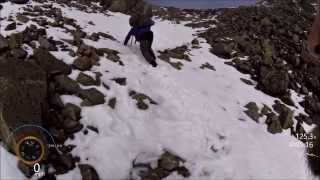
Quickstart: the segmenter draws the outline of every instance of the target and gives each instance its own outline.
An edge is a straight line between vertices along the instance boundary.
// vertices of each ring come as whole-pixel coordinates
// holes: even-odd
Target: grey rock
[[[274,95],[282,95],[286,93],[289,85],[289,78],[288,73],[271,69],[266,68],[262,68],[260,74],[260,80],[264,88],[269,94]]]
[[[21,23],[26,23],[30,20],[27,16],[20,14],[19,13],[16,17],[18,21],[23,22]]]
[[[249,103],[245,106],[247,109],[245,112],[244,110],[245,114],[246,114],[253,120],[257,122],[259,122],[260,115],[259,113],[259,109],[256,103],[255,102],[251,102]]]
[[[149,105],[144,101],[148,101],[151,103],[149,104],[157,105],[158,103],[148,96],[142,93],[139,93],[135,91],[131,90],[129,93],[129,95],[132,99],[136,100],[137,103],[136,104],[139,109],[143,110],[147,110],[149,107]]]
[[[218,56],[219,57],[227,59],[230,59],[231,58],[232,48],[230,45],[220,42],[214,44],[213,45],[210,51],[214,54]]]
[[[207,61],[206,63],[201,65],[200,68],[203,69],[208,69],[214,71],[216,71],[215,67],[209,63]]]
[[[93,41],[98,41],[99,40],[99,36],[98,33],[92,33],[90,37],[89,35],[89,39]]]
[[[126,78],[113,78],[112,80],[116,82],[118,84],[122,86],[124,86],[128,83],[126,83]]]
[[[186,178],[191,176],[191,173],[186,167],[182,166],[180,167],[178,167],[177,172],[178,174]]]
[[[71,72],[71,67],[63,62],[64,61],[59,60],[52,55],[49,51],[41,48],[34,50],[34,59],[36,63],[50,75],[61,74],[70,74]]]
[[[67,171],[73,169],[75,167],[75,163],[71,154],[62,154],[64,155],[60,155],[59,160],[59,161],[61,164]]]
[[[73,104],[69,103],[67,103],[63,109],[62,111],[62,115],[66,118],[70,119],[74,121],[79,121],[81,118],[81,108]]]
[[[39,44],[40,44],[40,48],[47,49],[45,50],[52,51],[56,51],[58,50],[56,46],[48,41],[48,40],[41,36],[40,36],[38,40]]]
[[[119,55],[118,57],[119,52],[118,51],[107,48],[100,48],[99,50],[98,48],[98,53],[101,54],[107,54],[107,58],[112,61],[115,62],[121,62],[120,59]]]
[[[9,31],[17,29],[16,28],[16,23],[14,22],[12,23],[10,23],[10,24],[6,26],[5,31]]]
[[[54,78],[56,83],[57,83],[57,88],[61,93],[72,94],[76,94],[80,91],[80,87],[77,82],[65,75],[59,75]]]
[[[309,94],[309,91],[307,87],[303,86],[301,88],[301,93],[305,95]]]
[[[264,104],[263,108],[262,108],[260,113],[262,116],[265,115],[269,114],[272,110],[271,109],[271,108]]]
[[[90,104],[92,106],[102,104],[106,103],[105,102],[105,95],[96,89],[95,88],[92,88],[88,89],[82,90],[79,92],[79,96],[85,101],[86,99]],[[88,103],[87,105],[89,105]]]
[[[78,81],[81,85],[86,86],[91,86],[96,85],[98,84],[95,79],[90,76],[85,74],[81,72],[78,76],[77,79],[77,83]]]
[[[61,99],[59,94],[56,93],[49,98],[49,102],[50,106],[58,109],[62,109],[64,106],[63,101],[62,103],[62,99]]]
[[[91,69],[93,65],[93,64],[91,59],[85,56],[81,57],[79,57],[73,62],[73,66],[77,69],[81,70],[82,71],[86,71]]]
[[[63,122],[63,127],[66,132],[70,133],[74,133],[80,131],[83,127],[79,122],[79,121],[72,120],[67,118],[67,120],[66,118]]]
[[[240,78],[241,81],[248,85],[254,85],[254,83],[250,80],[242,78]]]
[[[100,32],[98,32],[98,35],[104,38],[109,39],[115,41],[117,40],[113,37],[113,36],[106,33]]]
[[[114,96],[113,98],[109,99],[108,103],[109,107],[112,107],[110,108],[115,109],[117,100]]]
[[[72,57],[76,57],[76,53],[72,50],[69,50],[69,55]]]
[[[274,113],[269,113],[268,115],[267,113],[267,118],[266,123],[268,126],[267,128],[268,132],[272,133],[273,134],[280,133],[282,132],[282,128],[281,123],[278,116]]]
[[[180,162],[179,158],[172,154],[168,152],[164,152],[166,153],[162,154],[158,162],[158,166],[166,170],[171,171],[172,171],[179,167],[179,160]]]
[[[93,126],[89,126],[91,125],[87,126],[88,129],[98,134],[99,134],[99,132],[98,128],[97,128]]]
[[[78,167],[79,167],[82,178],[82,180],[100,180],[100,178],[97,172],[91,165],[87,164],[79,164]]]
[[[59,142],[64,142],[67,138],[67,136],[64,130],[62,129],[57,129],[52,127],[49,129],[50,135],[51,135]]]
[[[194,45],[199,45],[199,43],[200,45],[199,40],[195,39],[193,39],[191,43]]]
[[[273,106],[274,110],[280,114],[279,119],[281,123],[282,128],[284,129],[288,129],[292,127],[294,123],[293,120],[293,116],[294,114],[292,110],[291,110],[283,104],[277,101]]]

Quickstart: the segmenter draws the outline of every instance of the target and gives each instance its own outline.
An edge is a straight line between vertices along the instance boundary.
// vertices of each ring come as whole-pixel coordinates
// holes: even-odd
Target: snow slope
[[[73,144],[78,146],[71,152],[81,158],[81,163],[87,163],[93,165],[102,179],[124,179],[128,178],[133,160],[140,156],[146,161],[152,161],[161,155],[165,149],[178,155],[186,160],[185,166],[191,171],[191,179],[308,179],[312,178],[306,166],[304,149],[290,147],[291,143],[299,143],[295,138],[291,137],[289,132],[273,135],[267,132],[266,125],[262,122],[258,124],[247,117],[243,112],[243,106],[252,101],[262,104],[271,105],[275,99],[242,82],[240,78],[249,78],[224,63],[225,60],[220,59],[209,52],[209,46],[202,38],[200,43],[201,49],[191,49],[190,54],[192,62],[185,62],[181,71],[176,70],[166,63],[158,59],[159,66],[153,69],[143,58],[137,45],[123,46],[122,41],[129,29],[128,21],[129,16],[118,13],[108,13],[112,16],[97,13],[86,13],[73,8],[63,7],[55,3],[54,7],[60,7],[65,16],[76,19],[78,24],[88,33],[97,32],[107,32],[120,41],[113,41],[106,39],[101,39],[97,42],[85,39],[86,43],[98,48],[105,47],[118,50],[125,66],[120,66],[108,60],[100,58],[100,66],[94,66],[91,71],[85,73],[99,72],[103,74],[102,81],[110,86],[110,90],[106,90],[103,86],[97,88],[109,98],[116,97],[117,101],[116,110],[111,109],[107,104],[91,107],[83,107],[81,123],[85,125],[91,125],[99,129],[99,134],[90,131],[86,136],[83,132],[77,133],[74,140],[68,140],[66,144]],[[172,48],[185,44],[191,47],[190,43],[195,37],[196,30],[167,21],[156,20],[153,30],[155,34],[154,49],[156,51]],[[160,105],[151,105],[147,111],[138,110],[135,103],[128,94],[130,90],[145,93],[155,100]],[[67,38],[71,39],[71,35],[58,28],[49,28],[47,33],[56,39]],[[13,5],[5,2],[2,16],[6,17],[12,13],[17,13],[22,5]],[[80,172],[77,168],[67,174],[59,176],[58,179],[81,179]],[[75,60],[65,52],[52,53],[70,65]],[[1,166],[1,177],[9,177],[10,173],[15,176],[17,170]],[[121,86],[110,80],[115,77],[127,77],[127,86]],[[79,105],[81,100],[74,96],[62,96],[64,103],[71,102]],[[198,68],[207,61],[215,67],[216,71],[204,70]],[[11,161],[12,157],[8,158],[2,158],[7,155],[4,151],[0,159],[5,163]],[[74,70],[70,77],[75,79],[80,71]],[[1,33],[8,22],[2,21],[1,26]],[[166,179],[178,179],[183,177],[172,175]],[[91,20],[95,25],[88,24]],[[23,25],[17,31],[24,29]],[[214,152],[213,147],[219,151]]]

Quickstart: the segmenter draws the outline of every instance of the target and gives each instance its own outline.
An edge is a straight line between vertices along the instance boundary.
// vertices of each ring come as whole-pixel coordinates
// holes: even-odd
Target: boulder
[[[91,89],[86,89],[82,90],[79,92],[79,96],[84,100],[84,104],[82,105],[91,106],[97,105],[101,104],[104,104],[105,102],[105,95],[96,89],[94,88],[89,88]]]
[[[249,103],[245,106],[247,109],[248,110],[244,111],[251,119],[257,122],[259,121],[260,114],[259,113],[259,109],[256,103],[255,102],[251,102]]]
[[[73,62],[73,66],[77,69],[81,70],[82,71],[86,71],[91,69],[94,64],[93,64],[91,59],[90,58],[86,56],[81,56],[83,57],[79,57]]]
[[[114,97],[110,99],[109,98],[108,105],[109,107],[113,109],[115,109],[117,101],[118,100]]]
[[[168,152],[164,152],[166,153],[163,153],[158,161],[158,166],[168,171],[172,171],[178,168],[179,167],[179,163],[183,160],[181,158]]]
[[[75,163],[74,159],[71,154],[62,154],[64,155],[60,155],[59,158],[59,163],[61,167],[61,171],[63,168],[63,171],[68,172],[68,171],[73,169],[74,167],[75,169]]]
[[[100,180],[100,178],[98,174],[94,168],[90,165],[86,164],[79,164],[78,167],[79,167],[82,178],[82,180]]]
[[[50,75],[60,74],[64,74],[66,75],[71,73],[71,67],[63,62],[64,61],[59,60],[49,52],[49,51],[42,48],[37,48],[39,49],[34,50],[34,55],[33,55],[35,63],[37,64],[43,69]]]
[[[63,114],[64,118],[67,118],[75,121],[79,121],[81,117],[81,108],[73,104],[69,103],[67,103],[62,111],[62,116]]]
[[[40,48],[47,49],[45,50],[52,51],[56,51],[59,49],[52,43],[48,41],[50,40],[48,40],[42,36],[39,36],[38,43],[39,41],[40,47]]]
[[[20,14],[19,13],[16,17],[18,21],[23,22],[21,23],[26,23],[30,20],[27,16]]]
[[[271,108],[264,104],[263,108],[262,108],[260,113],[262,117],[263,116],[266,115],[272,111]]]
[[[63,129],[68,133],[72,134],[80,131],[83,127],[83,125],[79,123],[81,122],[70,119],[66,118],[66,120],[65,118],[63,122],[62,126],[63,124]]]
[[[90,76],[85,74],[81,72],[78,76],[77,79],[77,83],[78,81],[81,85],[86,86],[91,86],[96,85],[98,84],[96,80]]]
[[[56,75],[54,79],[57,84],[57,90],[63,94],[78,94],[80,91],[81,90],[80,87],[77,82],[65,75],[58,75],[57,77]]]
[[[97,34],[102,37],[108,39],[115,41],[117,40],[113,37],[113,36],[103,32],[98,32]]]
[[[60,109],[62,109],[64,106],[63,102],[59,94],[55,93],[49,97],[48,101],[51,108]]]
[[[280,114],[279,119],[280,122],[283,129],[287,129],[291,128],[294,124],[293,118],[294,112],[289,108],[285,105],[279,102],[280,101],[275,101],[277,102],[273,105],[274,110],[278,113]]]
[[[214,43],[212,46],[211,50],[210,50],[211,52],[219,57],[226,59],[230,59],[231,57],[232,50],[231,46],[227,44],[222,42],[217,42],[219,43]]]
[[[132,99],[136,100],[136,107],[137,105],[138,109],[143,110],[147,110],[149,107],[148,103],[155,105],[159,104],[158,103],[148,96],[142,93],[137,92],[133,90],[132,89],[129,93],[129,95]]]
[[[268,132],[272,133],[273,134],[280,133],[282,132],[282,128],[281,123],[278,116],[274,113],[273,112],[268,114],[267,113],[267,118],[266,123],[268,126],[267,128]]]
[[[17,29],[16,28],[16,23],[14,22],[9,24],[8,24],[5,29],[5,31],[9,31]]]
[[[283,71],[276,70],[268,68],[262,67],[260,71],[260,81],[262,84],[265,91],[272,95],[282,95],[286,93],[289,85],[289,77],[287,72]]]
[[[127,79],[125,78],[114,78],[111,80],[122,86],[125,86],[127,83]]]

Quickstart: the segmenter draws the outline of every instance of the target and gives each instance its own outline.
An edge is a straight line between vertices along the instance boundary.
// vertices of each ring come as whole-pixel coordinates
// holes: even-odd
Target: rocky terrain
[[[21,117],[26,120],[39,119],[39,122],[26,122],[39,124],[49,131],[59,148],[50,148],[48,159],[42,162],[46,169],[46,175],[41,179],[55,179],[60,175],[68,174],[76,169],[80,171],[81,178],[85,180],[106,178],[100,175],[105,167],[90,163],[87,156],[76,155],[75,151],[82,146],[70,143],[86,136],[108,137],[114,133],[121,138],[127,133],[129,137],[138,136],[139,132],[132,133],[136,127],[125,128],[130,121],[121,127],[114,122],[102,126],[98,123],[90,123],[90,119],[100,118],[107,123],[110,117],[119,122],[139,116],[136,125],[144,121],[143,113],[154,112],[156,108],[163,110],[153,114],[147,114],[146,121],[155,120],[158,115],[166,120],[181,115],[183,120],[193,116],[207,120],[206,109],[200,107],[207,97],[192,100],[192,105],[205,109],[198,114],[187,106],[184,99],[198,95],[181,88],[175,89],[176,81],[166,79],[169,74],[177,76],[190,68],[192,73],[196,69],[202,73],[221,73],[220,77],[227,77],[225,81],[234,79],[220,72],[224,67],[212,61],[213,57],[207,55],[205,40],[211,45],[210,52],[223,59],[217,59],[234,67],[242,73],[249,74],[251,78],[238,77],[236,82],[255,87],[256,89],[276,98],[272,103],[260,105],[254,98],[244,104],[241,99],[234,100],[236,106],[243,104],[245,114],[258,123],[265,119],[268,133],[277,134],[290,129],[292,135],[305,132],[304,125],[319,124],[320,101],[318,96],[320,89],[319,63],[311,58],[306,51],[306,38],[313,18],[314,8],[309,1],[267,1],[260,6],[231,9],[205,10],[181,10],[174,8],[165,8],[155,7],[154,11],[156,19],[195,29],[197,33],[187,40],[181,37],[185,43],[166,48],[157,48],[158,59],[169,73],[151,78],[160,85],[152,84],[161,89],[161,78],[167,81],[164,91],[172,86],[174,90],[168,95],[160,97],[150,90],[151,85],[144,88],[134,85],[129,67],[138,68],[131,64],[121,48],[115,48],[122,44],[122,39],[106,30],[88,31],[87,27],[94,26],[100,22],[89,21],[84,27],[77,18],[61,10],[64,6],[85,13],[103,15],[103,18],[117,16],[113,12],[129,14],[135,13],[145,2],[138,0],[133,1],[121,0],[80,0],[76,1],[58,0],[53,3],[42,0],[37,0],[21,7],[15,15],[10,14],[4,18],[6,22],[3,35],[0,36],[0,88],[0,97],[6,107],[15,107],[3,110],[5,119],[10,119],[13,128],[21,125]],[[127,179],[162,179],[175,175],[174,177],[191,177],[197,173],[188,162],[191,158],[184,158],[171,147],[168,151],[164,144],[160,153],[157,149],[157,157],[147,162],[134,158],[130,164]],[[215,144],[208,144],[215,157],[230,153],[227,134],[224,129],[221,134],[216,132],[213,138],[204,137],[206,144],[214,138]],[[33,177],[33,169],[20,162],[18,166],[25,176]],[[118,113],[120,105],[124,110],[133,103],[133,115],[121,119],[124,113]],[[175,131],[181,130],[178,125],[167,128],[145,125],[160,132],[150,132],[154,135],[171,128]],[[115,147],[120,152],[128,148],[118,140],[107,151]],[[164,99],[174,103],[166,105],[171,109],[174,105],[184,109],[175,109],[171,112],[163,108]],[[222,117],[228,112],[228,108],[218,105],[219,110],[214,109]],[[211,175],[205,167],[199,174],[204,177]],[[120,169],[119,160],[108,159]],[[295,108],[302,108],[306,111],[299,114],[294,112]],[[179,105],[174,104],[176,95],[182,99]],[[155,72],[142,69],[141,76]],[[75,102],[66,102],[65,97],[72,97]],[[247,119],[237,113],[237,121]],[[218,82],[211,81],[204,79],[204,85]],[[300,97],[304,100],[297,104],[296,96]],[[191,115],[183,115],[183,111],[192,111]],[[120,159],[128,153],[114,155]],[[151,145],[160,148],[161,141]],[[139,148],[127,143],[134,151]],[[93,44],[101,41],[110,45]],[[119,67],[121,73],[111,72]],[[194,138],[186,138],[187,145]],[[203,162],[207,162],[207,148]],[[16,107],[21,110],[13,116]],[[30,99],[37,103],[29,106]],[[251,97],[262,97],[262,94],[256,94]],[[90,108],[95,110],[92,114],[88,113]],[[198,121],[194,121],[192,127],[196,127]],[[200,91],[204,94],[211,93],[204,90]],[[164,139],[170,141],[165,132]],[[137,56],[130,50],[130,56]],[[127,75],[123,69],[129,69]],[[146,79],[139,79],[138,84]],[[171,137],[179,137],[174,133]],[[79,151],[89,149],[85,147]]]
[[[231,9],[201,10],[180,10],[173,8],[163,9],[158,11],[158,15],[170,20],[180,23],[180,21],[190,21],[185,25],[196,29],[205,28],[200,30],[198,36],[206,39],[211,46],[211,52],[219,57],[226,59],[225,63],[234,67],[239,71],[250,76],[252,80],[244,79],[240,79],[246,84],[251,85],[269,95],[278,98],[283,102],[275,101],[271,108],[266,105],[262,108],[258,108],[257,104],[253,102],[247,103],[245,113],[255,121],[259,123],[259,119],[266,119],[267,129],[271,134],[282,133],[285,129],[290,129],[291,134],[297,138],[297,135],[306,133],[304,125],[320,125],[320,102],[319,98],[320,82],[320,62],[309,54],[307,47],[307,40],[309,31],[313,22],[316,11],[315,1],[311,0],[290,1],[292,0],[281,1],[265,0],[259,2],[256,6]],[[302,107],[305,112],[294,115],[293,107]],[[297,104],[292,100],[298,97],[301,99]],[[315,161],[311,156],[308,161]],[[305,139],[298,139],[305,143]]]
[[[295,136],[306,132],[302,125],[320,125],[320,107],[319,95],[320,85],[320,62],[309,54],[307,47],[307,38],[316,12],[315,1],[310,0],[304,1],[276,1],[269,0],[265,1],[260,1],[259,5],[252,7],[242,7],[234,9],[220,9],[206,12],[212,16],[216,15],[214,21],[208,21],[204,24],[195,23],[189,24],[192,28],[205,27],[209,27],[205,24],[213,24],[216,26],[198,34],[199,36],[205,38],[212,47],[211,52],[220,57],[226,59],[225,63],[234,67],[241,72],[249,75],[258,84],[254,85],[251,81],[245,80],[244,82],[254,86],[258,89],[272,96],[280,99],[284,104],[276,101],[272,108],[265,106],[260,110],[254,102],[247,104],[245,113],[257,122],[261,117],[266,117],[267,130],[271,133],[281,133],[285,129],[291,129],[291,134]],[[295,117],[290,107],[302,106],[307,114],[301,113]],[[297,95],[302,99],[297,105],[292,99]],[[309,161],[315,162],[314,157],[310,157]],[[306,142],[303,138],[298,140]]]
[[[308,32],[312,24],[315,11],[315,7],[312,5],[313,1],[289,1],[265,1],[254,7],[242,7],[234,9],[227,9],[207,10],[202,12],[203,16],[207,17],[214,17],[214,19],[204,20],[203,22],[195,21],[185,25],[195,28],[208,28],[203,32],[199,33],[199,36],[205,38],[212,47],[211,52],[220,57],[226,59],[225,63],[233,66],[241,72],[250,75],[252,79],[257,82],[256,88],[270,95],[281,99],[286,105],[294,107],[300,106],[304,107],[309,116],[301,114],[296,117],[298,123],[318,124],[319,114],[319,98],[317,95],[319,92],[319,62],[309,55],[307,48],[307,40]],[[255,107],[252,103],[247,106],[249,109],[248,114],[256,121],[259,117],[255,112]],[[295,93],[305,98],[300,104],[294,104],[292,97],[292,93]],[[286,121],[278,117],[274,120],[274,113],[267,113],[269,121],[280,125],[281,123],[274,121]],[[269,128],[271,132],[281,132],[281,126],[270,125]],[[292,132],[304,132],[299,124],[299,129],[293,129]],[[185,10],[184,13],[197,14],[197,11]],[[253,85],[251,81],[244,80],[244,82]],[[292,121],[290,127],[294,124]]]
[[[251,85],[255,85],[257,89],[281,100],[285,105],[280,106],[276,112],[272,112],[272,108],[266,106],[260,111],[253,102],[248,104],[246,113],[256,121],[260,118],[266,115],[269,123],[268,129],[271,133],[282,132],[281,124],[288,121],[289,125],[285,125],[286,129],[291,128],[292,134],[300,133],[304,132],[301,123],[312,124],[318,124],[320,102],[317,95],[319,92],[319,62],[308,54],[307,45],[307,37],[313,21],[316,10],[313,0],[303,1],[278,1],[267,0],[259,2],[256,6],[228,9],[199,10],[185,9],[181,10],[173,7],[163,8],[155,8],[155,16],[179,23],[183,22],[187,26],[198,30],[198,36],[206,39],[208,43],[212,45],[211,52],[219,57],[226,59],[225,63],[234,67],[241,72],[250,75],[253,81],[245,79],[240,79],[245,83]],[[293,117],[291,110],[285,107],[297,107],[302,106],[308,115],[303,114]],[[184,58],[182,47],[173,50],[177,55],[172,56],[178,59],[184,59],[188,60],[188,57]],[[293,92],[305,99],[298,104],[294,104],[292,97]],[[284,119],[277,115],[280,111],[287,112]],[[168,52],[162,52],[160,58],[167,61],[164,53],[169,54]],[[176,64],[170,64],[180,70],[180,61]],[[294,128],[293,118],[297,119],[298,123]],[[198,43],[196,39],[192,43],[196,45]],[[275,106],[280,103],[275,101]],[[256,86],[252,81],[257,82]]]
[[[101,74],[97,72],[93,77],[83,72],[88,71],[95,65],[99,64],[100,57],[106,56],[108,60],[123,66],[125,65],[120,59],[118,51],[107,48],[98,49],[83,42],[84,37],[96,42],[101,38],[117,41],[114,37],[106,33],[101,32],[89,34],[81,30],[75,19],[64,17],[60,9],[56,8],[49,4],[41,5],[27,5],[16,17],[10,16],[8,20],[9,24],[5,26],[5,31],[14,31],[20,26],[32,21],[38,25],[29,25],[22,31],[18,33],[13,33],[6,37],[0,35],[1,81],[1,96],[3,118],[11,124],[8,124],[10,130],[26,124],[37,124],[47,129],[59,148],[50,148],[48,158],[41,163],[46,167],[53,167],[56,171],[50,172],[46,169],[45,176],[40,179],[55,179],[55,175],[64,174],[78,166],[83,180],[96,180],[100,178],[94,167],[88,164],[77,164],[81,159],[69,153],[76,147],[74,145],[63,145],[68,138],[73,139],[75,133],[82,131],[86,135],[89,129],[99,134],[98,128],[91,126],[84,127],[79,121],[81,117],[81,108],[73,103],[64,104],[61,98],[62,95],[75,95],[82,99],[81,106],[83,107],[94,106],[105,103],[105,95],[93,86],[102,86],[106,89],[111,88],[106,84],[100,81]],[[94,6],[91,1],[79,1],[79,3],[61,0],[56,2],[62,5],[93,13],[100,12],[106,13],[107,9],[116,12],[131,13],[135,7],[144,1],[132,1],[132,5],[126,1],[98,1],[102,6]],[[189,171],[184,167],[179,167],[180,158],[167,152],[159,158],[159,169],[147,169],[147,175],[141,175],[144,179],[164,178],[176,170],[187,178]],[[129,95],[136,103],[138,109],[147,110],[150,104],[157,105],[155,101],[145,94],[130,90]],[[74,39],[64,39],[60,41],[48,36],[46,28],[61,28],[72,35]],[[49,52],[65,51],[76,60],[71,64],[67,64],[60,60]],[[19,162],[18,167],[27,177],[32,177],[34,173],[33,168]],[[111,80],[122,86],[126,86],[126,78],[119,77]],[[68,77],[73,69],[81,71],[75,80]],[[114,110],[118,99],[114,97],[109,99],[108,104]],[[28,1],[11,1],[22,5]],[[38,3],[45,3],[45,0],[37,0]],[[51,18],[55,21],[50,22],[45,17]],[[66,28],[67,24],[74,29]],[[6,138],[9,134],[2,134]],[[72,47],[77,47],[75,52]],[[16,113],[16,109],[22,110]],[[134,169],[140,165],[134,165]],[[38,108],[38,104],[43,105]],[[34,105],[30,106],[31,101]],[[32,51],[31,55],[28,51]],[[160,173],[159,175],[153,173]]]

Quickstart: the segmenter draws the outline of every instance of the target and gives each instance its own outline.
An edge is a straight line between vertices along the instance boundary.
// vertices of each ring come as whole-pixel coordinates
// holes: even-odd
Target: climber
[[[143,55],[146,60],[154,67],[158,66],[157,65],[156,61],[156,57],[152,49],[153,37],[154,36],[152,31],[151,30],[151,26],[153,26],[155,22],[151,19],[152,17],[152,10],[150,6],[144,6],[143,8],[145,9],[138,11],[132,15],[131,16],[129,22],[130,26],[132,27],[125,39],[124,44],[126,46],[128,42],[132,36],[134,36],[136,41],[140,42],[140,48]]]
[[[308,42],[308,48],[310,52],[314,57],[319,58],[320,56],[320,16],[318,12],[313,23],[311,31],[309,35]]]

